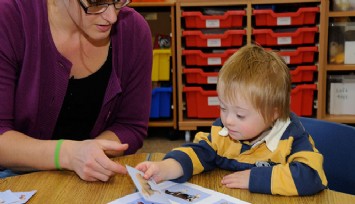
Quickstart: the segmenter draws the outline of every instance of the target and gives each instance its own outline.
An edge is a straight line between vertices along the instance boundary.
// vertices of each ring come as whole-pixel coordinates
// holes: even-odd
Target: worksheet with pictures
[[[137,188],[138,192],[131,194],[113,201],[108,204],[117,204],[121,203],[134,204],[170,204],[194,204],[192,203],[201,204],[209,203],[214,204],[245,204],[247,203],[231,196],[214,191],[210,189],[207,189],[197,185],[189,183],[181,183],[183,184],[175,183],[170,181],[166,181],[159,184],[151,181],[144,182],[144,184],[140,181],[137,170],[131,167],[127,166],[128,171]],[[149,184],[149,188],[143,187]],[[147,191],[151,191],[151,193],[147,194]],[[143,190],[144,188],[150,190]]]
[[[170,203],[168,199],[162,191],[160,187],[156,184],[154,180],[152,179],[147,180],[143,178],[144,173],[134,168],[127,165],[126,166],[126,167],[130,176],[136,187],[136,188],[143,197],[144,200],[147,201],[154,203]]]
[[[168,198],[172,204],[189,204],[193,203],[200,204],[204,204],[208,203],[215,204],[244,204],[249,203],[238,199],[225,194],[220,193],[197,185],[186,182],[181,184],[172,182],[171,181],[167,181],[159,184],[162,190]]]

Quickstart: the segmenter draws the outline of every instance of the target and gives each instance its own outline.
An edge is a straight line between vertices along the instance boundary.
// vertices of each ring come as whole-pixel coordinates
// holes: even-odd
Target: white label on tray
[[[208,97],[208,106],[218,106],[219,104],[219,102],[218,97]]]
[[[290,64],[290,56],[281,56],[284,60],[286,63],[286,64]]]
[[[215,76],[211,77],[207,77],[207,83],[210,84],[217,84],[217,77]]]
[[[222,61],[220,57],[211,57],[209,58],[208,59],[208,63],[207,61],[208,65],[221,65],[222,64],[221,61]]]
[[[278,17],[277,20],[277,25],[291,25],[291,17]]]
[[[207,46],[210,47],[221,47],[221,39],[208,39],[207,42]]]
[[[278,45],[287,44],[291,44],[292,42],[292,38],[290,37],[278,37],[277,39],[277,43]]]
[[[219,28],[220,26],[220,21],[218,20],[206,20],[206,28]]]

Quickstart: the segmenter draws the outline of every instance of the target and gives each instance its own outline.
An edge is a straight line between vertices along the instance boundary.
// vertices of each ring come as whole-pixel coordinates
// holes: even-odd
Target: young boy
[[[163,161],[155,162],[144,162],[137,165],[137,169],[145,172],[144,179],[152,178],[157,182],[164,180],[172,180],[178,182],[184,182],[190,179],[193,175],[219,168],[234,171],[222,179],[221,183],[229,188],[237,188],[248,189],[252,192],[269,194],[290,195],[309,195],[314,194],[326,188],[327,182],[323,168],[323,157],[315,147],[312,139],[304,129],[296,115],[290,112],[290,101],[291,81],[288,67],[276,52],[265,50],[257,45],[250,45],[242,48],[229,58],[220,71],[218,80],[217,89],[220,102],[220,118],[213,123],[210,133],[197,133],[194,142],[174,149],[166,155]]]

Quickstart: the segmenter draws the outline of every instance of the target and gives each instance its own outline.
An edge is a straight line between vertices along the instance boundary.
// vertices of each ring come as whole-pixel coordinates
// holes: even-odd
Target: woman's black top
[[[96,72],[84,78],[78,79],[70,78],[66,94],[57,122],[52,138],[56,140],[59,139],[84,140],[90,138],[90,133],[96,121],[102,105],[104,96],[112,68],[112,55],[110,47],[107,59],[103,66]]]

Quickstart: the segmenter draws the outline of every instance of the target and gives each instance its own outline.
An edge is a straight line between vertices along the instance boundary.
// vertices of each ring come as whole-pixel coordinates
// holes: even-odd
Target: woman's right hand
[[[60,154],[60,163],[62,168],[72,170],[82,179],[86,181],[108,181],[110,177],[116,174],[126,174],[127,172],[126,168],[120,164],[111,160],[105,153],[105,151],[123,151],[128,148],[128,144],[120,144],[119,142],[108,140],[91,140],[77,141],[65,140],[62,145],[62,148]]]

